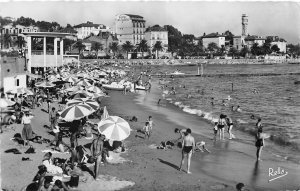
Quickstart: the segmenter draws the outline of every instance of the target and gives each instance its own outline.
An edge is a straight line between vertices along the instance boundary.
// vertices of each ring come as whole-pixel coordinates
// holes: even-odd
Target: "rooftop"
[[[65,37],[70,35],[70,33],[53,32],[52,32],[25,32],[21,33],[27,36],[43,37]]]
[[[100,24],[95,24],[92,22],[86,21],[88,22],[84,23],[74,26],[74,28],[89,27],[94,27],[96,28],[102,25]]]
[[[222,34],[218,34],[218,32],[214,33],[211,33],[207,35],[203,35],[202,38],[215,38],[220,37],[224,37],[226,36]]]
[[[124,14],[130,17],[131,18],[138,18],[143,19],[143,17],[138,15],[128,14]]]
[[[265,40],[267,39],[260,36],[253,35],[249,35],[245,37],[246,42],[247,41],[258,40]]]
[[[164,28],[159,26],[160,25],[155,25],[151,27],[148,27],[145,32],[158,31],[156,32],[163,31],[167,32],[168,31]]]

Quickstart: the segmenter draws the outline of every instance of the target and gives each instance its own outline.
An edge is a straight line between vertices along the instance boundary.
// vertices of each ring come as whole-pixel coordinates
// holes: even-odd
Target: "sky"
[[[151,1],[70,1],[6,1],[0,0],[0,16],[4,17],[8,16],[16,18],[23,16],[32,18],[41,21],[56,22],[63,26],[67,24],[75,25],[89,21],[98,24],[103,24],[112,28],[114,25],[114,19],[117,14],[136,14],[144,17],[146,21],[146,26],[151,26],[157,24],[162,25],[172,25],[184,34],[193,34],[197,37],[214,32],[222,33],[229,29],[235,35],[241,35],[242,28],[241,23],[241,17],[243,13],[248,15],[248,32],[250,35],[269,36],[278,36],[285,39],[289,43],[297,44],[300,43],[300,2],[276,2],[246,1],[242,2],[234,1]]]

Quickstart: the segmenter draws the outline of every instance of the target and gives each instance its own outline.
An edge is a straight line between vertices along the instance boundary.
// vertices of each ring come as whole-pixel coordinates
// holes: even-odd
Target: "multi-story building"
[[[145,34],[145,40],[147,40],[148,45],[150,48],[152,50],[157,41],[160,41],[163,48],[163,52],[166,52],[168,49],[168,32],[165,28],[158,26],[160,25],[154,25],[156,26],[149,27],[146,29]]]
[[[11,23],[6,25],[5,25],[0,28],[0,35],[3,36],[1,35],[9,34],[12,41],[13,42],[17,41],[19,35],[23,37],[21,34],[25,32],[38,32],[39,30],[39,28],[35,26],[31,26],[15,25],[15,26]],[[12,47],[12,44],[11,45]]]
[[[210,43],[216,43],[219,48],[220,46],[220,48],[225,46],[225,35],[221,34],[218,34],[218,31],[217,33],[213,33],[206,35],[204,34],[202,37],[202,39],[203,47],[207,48]]]
[[[96,36],[91,36],[83,40],[82,43],[86,46],[85,49],[86,50],[91,51],[92,49],[92,44],[95,43],[100,43],[102,46],[102,51],[107,54],[108,54],[109,50],[109,46],[114,42],[118,42],[118,39],[113,35],[108,32],[101,32]]]
[[[277,37],[279,36],[267,36],[267,39],[271,39],[271,46],[276,45],[277,45],[277,46],[280,50],[280,52],[286,53],[286,44],[287,44],[285,40],[282,38]]]
[[[134,45],[139,44],[141,40],[145,39],[144,38],[145,30],[145,25],[146,21],[144,20],[142,16],[129,14],[121,14],[116,16],[115,23],[115,31],[120,44],[124,44],[127,41],[131,42]]]
[[[89,36],[91,36],[91,34],[96,35],[98,35],[100,31],[103,32],[109,31],[109,28],[102,24],[93,24],[93,22],[89,22],[89,21],[86,23],[84,23],[74,26],[74,28],[77,32],[77,38],[79,39],[83,39]]]

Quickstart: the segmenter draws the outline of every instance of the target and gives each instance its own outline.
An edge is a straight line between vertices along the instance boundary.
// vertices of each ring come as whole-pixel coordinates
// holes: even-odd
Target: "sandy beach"
[[[300,170],[299,165],[276,157],[264,150],[261,162],[256,163],[254,140],[229,140],[213,142],[212,125],[196,117],[182,112],[178,109],[164,106],[157,106],[158,94],[158,89],[154,87],[151,93],[140,92],[136,94],[132,93],[122,94],[123,92],[109,91],[110,98],[104,98],[101,107],[106,106],[109,114],[122,117],[128,121],[134,116],[138,117],[138,122],[129,122],[132,129],[131,135],[124,141],[127,151],[119,155],[112,155],[116,162],[101,166],[101,180],[95,181],[86,174],[87,180],[79,183],[78,190],[166,190],[235,190],[236,183],[243,182],[248,190],[299,190],[299,180]],[[11,140],[14,134],[22,132],[22,125],[14,124],[4,129],[4,133],[0,135],[1,145],[1,188],[7,190],[20,190],[30,183],[37,171],[37,166],[41,163],[44,154],[42,150],[46,149],[46,144],[33,143],[36,154],[23,154],[28,148],[19,146]],[[192,174],[188,174],[184,171],[177,171],[181,160],[181,149],[176,147],[165,150],[156,148],[162,141],[173,140],[179,137],[174,132],[174,128],[191,128],[196,141],[205,141],[211,153],[196,152],[192,157],[191,170]],[[32,111],[35,117],[32,122],[33,131],[45,138],[52,140],[53,136],[47,132],[51,131],[43,126],[50,125],[47,113],[37,108]],[[148,116],[152,116],[155,124],[152,135],[149,140],[140,137],[144,136],[136,131],[143,128]],[[269,175],[270,169],[277,170],[279,167],[289,174],[273,181],[270,179],[278,177]],[[10,153],[4,153],[4,151],[15,147],[23,153],[18,155]],[[56,153],[54,157],[68,158],[69,154]],[[82,138],[78,143],[83,145],[92,141]],[[33,161],[22,161],[21,157],[29,157]],[[186,161],[182,169],[186,170]],[[63,139],[68,143],[69,139]]]

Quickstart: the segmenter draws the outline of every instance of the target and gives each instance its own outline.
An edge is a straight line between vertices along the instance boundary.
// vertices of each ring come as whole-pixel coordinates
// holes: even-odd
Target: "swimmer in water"
[[[254,94],[258,94],[259,93],[257,89],[254,89],[253,92]]]
[[[211,105],[214,105],[214,98],[211,98]]]
[[[236,109],[237,112],[241,112],[242,110],[241,111],[239,104]]]
[[[191,94],[187,94],[187,97],[188,99],[192,97]]]
[[[230,95],[228,95],[227,100],[230,101],[232,99]]]

